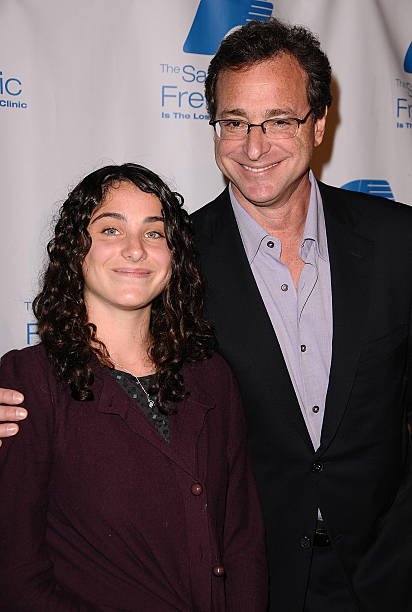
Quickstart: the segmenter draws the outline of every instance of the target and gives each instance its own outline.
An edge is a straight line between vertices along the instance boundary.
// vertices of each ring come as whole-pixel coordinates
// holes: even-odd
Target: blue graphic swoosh
[[[215,53],[221,41],[228,31],[251,20],[268,21],[272,15],[273,7],[273,2],[258,0],[201,0],[192,25],[183,47],[183,52],[211,55]]]
[[[360,179],[351,181],[341,186],[341,188],[346,189],[351,191],[355,191],[364,193],[376,196],[383,197],[394,200],[394,196],[391,188],[389,182],[385,180],[373,179]]]
[[[411,42],[407,51],[405,55],[404,62],[404,71],[408,73],[412,73],[412,42]]]

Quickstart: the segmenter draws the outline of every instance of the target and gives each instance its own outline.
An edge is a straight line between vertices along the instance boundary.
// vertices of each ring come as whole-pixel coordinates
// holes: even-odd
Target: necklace
[[[143,385],[138,377],[128,370],[121,365],[114,362],[114,366],[121,371],[122,371],[132,376],[134,379],[138,384],[144,393],[147,399],[147,402],[150,409],[153,409],[155,405],[155,400],[151,398],[149,394]]]

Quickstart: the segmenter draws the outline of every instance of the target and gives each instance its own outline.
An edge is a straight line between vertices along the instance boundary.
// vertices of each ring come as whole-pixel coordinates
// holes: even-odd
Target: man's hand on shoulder
[[[19,421],[25,419],[27,415],[27,411],[20,405],[23,401],[24,397],[20,392],[13,390],[0,388],[0,422],[0,447],[2,443],[1,438],[8,437],[14,435],[18,432],[18,425],[13,421]]]

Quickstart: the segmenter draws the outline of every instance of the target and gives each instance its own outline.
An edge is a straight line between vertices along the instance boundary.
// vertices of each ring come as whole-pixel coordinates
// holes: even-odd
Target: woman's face
[[[108,190],[101,206],[93,212],[88,228],[92,243],[83,263],[83,272],[85,284],[84,295],[89,316],[96,312],[117,310],[130,311],[142,310],[150,313],[151,303],[163,291],[169,280],[171,271],[171,255],[166,241],[160,201],[155,195],[143,192],[132,183],[123,182]]]

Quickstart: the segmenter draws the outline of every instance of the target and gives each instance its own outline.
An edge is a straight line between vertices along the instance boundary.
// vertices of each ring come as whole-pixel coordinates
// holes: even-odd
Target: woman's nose
[[[135,262],[139,261],[145,258],[146,254],[144,243],[140,237],[127,236],[122,252],[123,257],[124,257]]]

